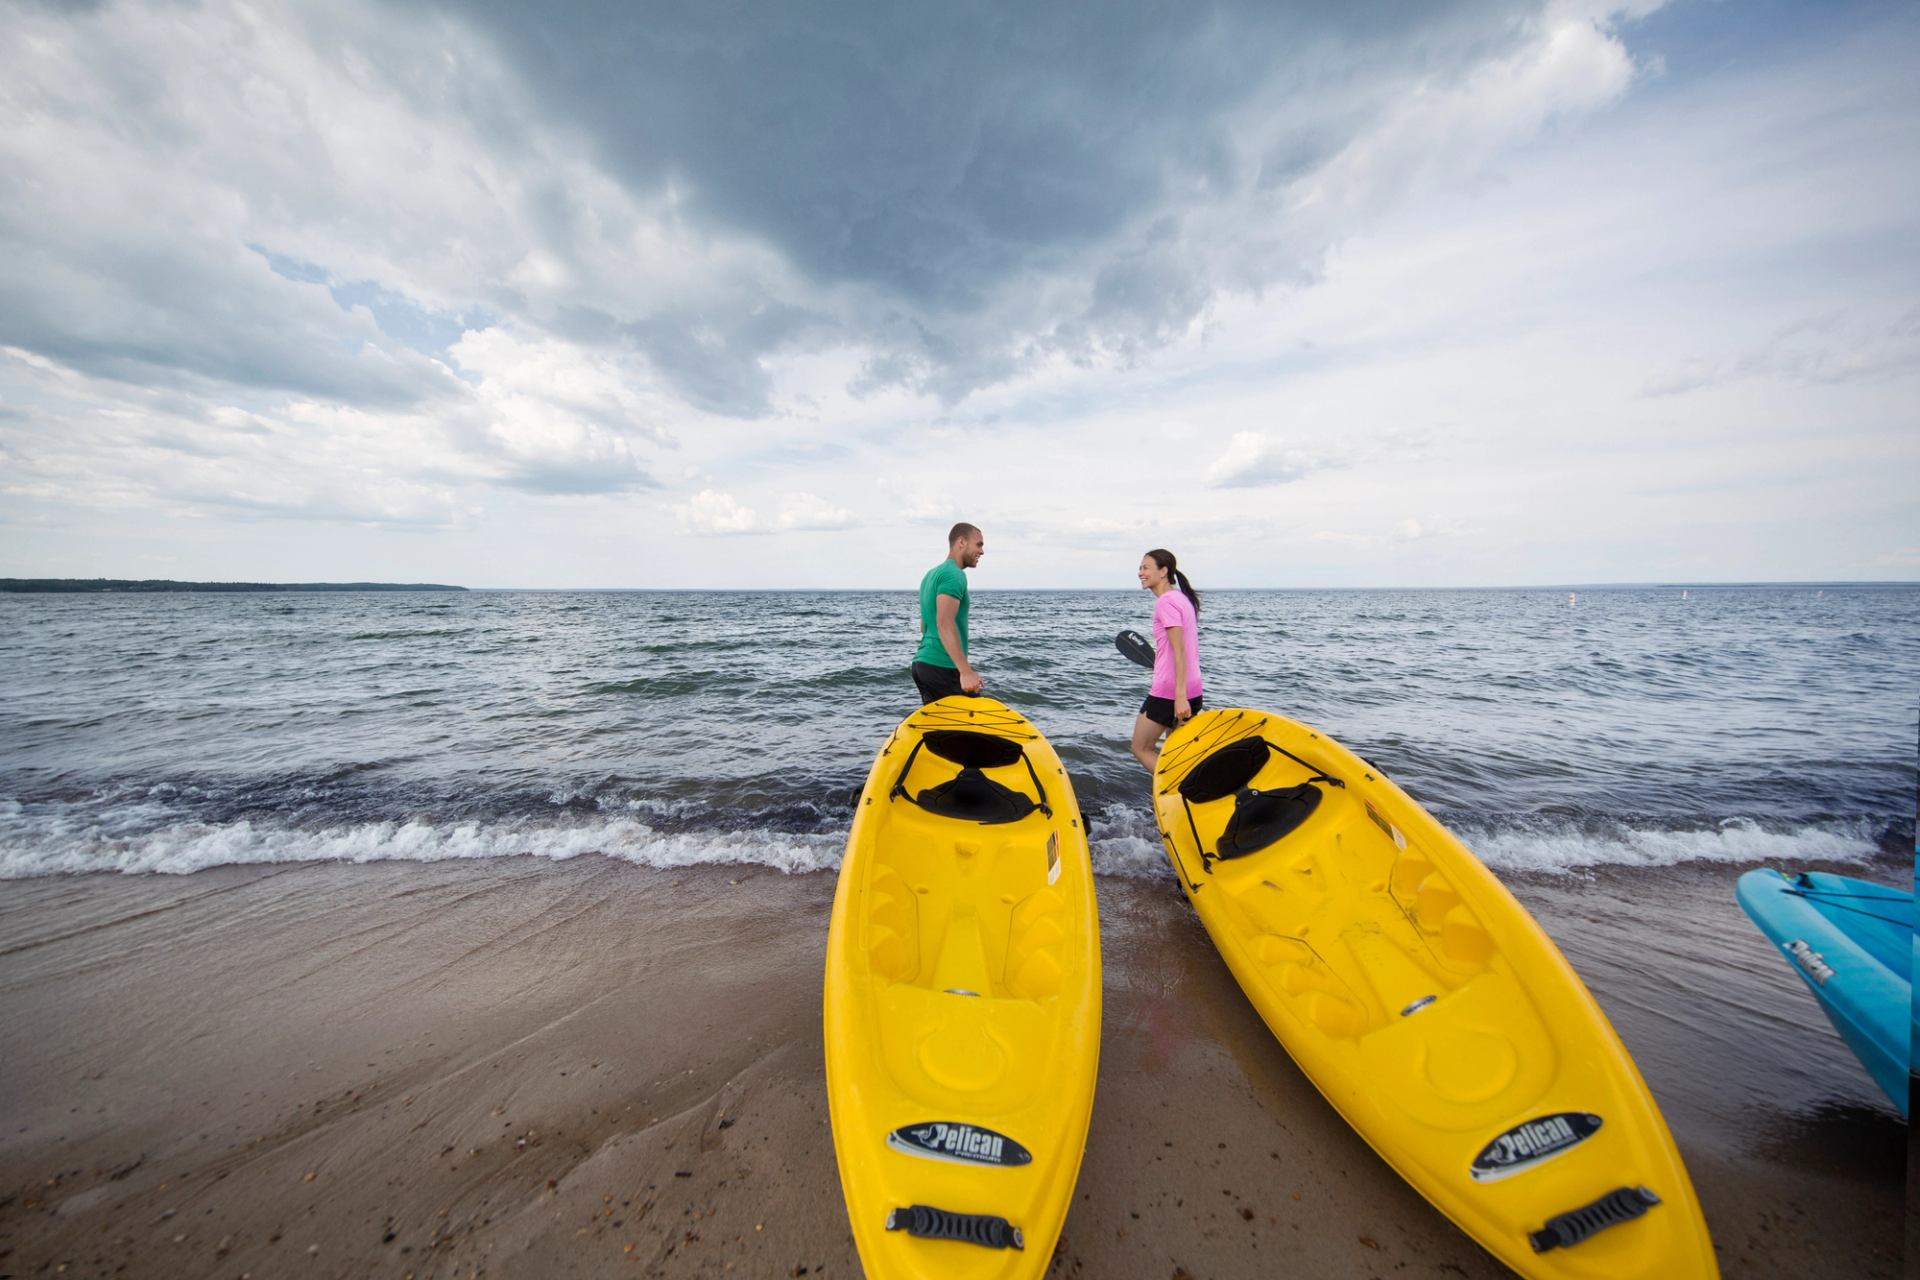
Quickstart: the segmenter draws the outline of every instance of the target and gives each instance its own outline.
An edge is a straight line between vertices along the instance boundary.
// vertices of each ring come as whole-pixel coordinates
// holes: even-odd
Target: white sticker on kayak
[[[1522,1172],[1563,1153],[1590,1137],[1602,1127],[1602,1117],[1592,1113],[1562,1112],[1531,1119],[1500,1134],[1484,1147],[1472,1163],[1470,1171],[1473,1179],[1480,1182],[1494,1181]]]
[[[1799,966],[1822,987],[1828,980],[1835,976],[1835,971],[1825,961],[1823,956],[1802,939],[1794,939],[1787,944],[1787,949]]]
[[[1366,812],[1369,818],[1387,834],[1398,848],[1404,850],[1407,846],[1407,839],[1400,830],[1384,817],[1380,813],[1370,802],[1364,802]]]

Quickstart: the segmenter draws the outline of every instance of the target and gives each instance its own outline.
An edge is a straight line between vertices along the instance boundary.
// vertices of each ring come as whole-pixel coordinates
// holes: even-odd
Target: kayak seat
[[[1253,737],[1238,740],[1219,748],[1190,770],[1178,785],[1178,791],[1188,803],[1208,803],[1233,794],[1249,786],[1270,758],[1270,747],[1264,739]]]
[[[980,769],[1004,767],[1019,762],[1024,753],[1018,742],[1004,737],[967,730],[943,729],[927,731],[923,736],[925,747],[932,754],[964,767]]]
[[[1206,850],[1194,824],[1195,839],[1201,844],[1203,861],[1209,870],[1213,861],[1243,857],[1271,846],[1303,824],[1319,804],[1322,793],[1313,783],[1323,781],[1339,787],[1344,784],[1322,772],[1295,786],[1263,791],[1250,785],[1266,767],[1275,748],[1261,737],[1246,737],[1229,743],[1213,751],[1188,772],[1176,787],[1192,821],[1192,806],[1234,797],[1234,809],[1213,851]]]
[[[920,792],[913,800],[920,807],[936,815],[985,824],[1009,823],[1024,818],[1037,807],[1033,798],[988,777],[977,766],[967,765],[954,777]]]
[[[1299,827],[1316,809],[1322,797],[1321,790],[1309,782],[1268,792],[1244,786],[1236,795],[1234,810],[1218,842],[1215,857],[1223,860],[1246,856],[1269,847]]]
[[[1017,740],[969,730],[940,729],[926,732],[910,751],[891,790],[891,797],[905,797],[916,805],[939,816],[986,824],[1017,822],[1037,809],[1050,818],[1052,812],[1036,770]],[[929,754],[961,766],[958,775],[917,793],[908,790],[907,779],[923,747]],[[985,770],[1007,767],[1023,763],[1034,786],[1030,795],[987,776]]]

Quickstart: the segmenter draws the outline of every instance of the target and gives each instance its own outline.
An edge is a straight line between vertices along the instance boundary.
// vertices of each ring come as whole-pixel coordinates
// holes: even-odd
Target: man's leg
[[[915,661],[912,665],[912,674],[924,705],[945,697],[962,693],[958,670]]]

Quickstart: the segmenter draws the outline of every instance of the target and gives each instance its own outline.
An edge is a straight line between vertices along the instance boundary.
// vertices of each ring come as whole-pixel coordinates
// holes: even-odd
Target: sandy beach
[[[11,881],[0,892],[0,1095],[0,1276],[858,1276],[840,1196],[821,1069],[820,972],[834,877],[739,867],[662,871],[591,857],[217,868],[185,876],[76,876]],[[1100,881],[1106,999],[1100,1076],[1086,1164],[1051,1274],[1082,1277],[1500,1276],[1504,1270],[1400,1181],[1323,1102],[1254,1015],[1171,883],[1110,878]],[[1681,980],[1677,963],[1613,955],[1609,925],[1623,896],[1604,879],[1515,886],[1583,973],[1641,1064],[1687,1159],[1728,1276],[1895,1276],[1901,1273],[1906,1129],[1886,1107],[1824,1105],[1755,1118],[1719,1104],[1710,1063],[1770,1048],[1723,1044],[1657,991]],[[1716,880],[1662,911],[1725,922]],[[1791,994],[1792,977],[1756,950],[1752,979]]]

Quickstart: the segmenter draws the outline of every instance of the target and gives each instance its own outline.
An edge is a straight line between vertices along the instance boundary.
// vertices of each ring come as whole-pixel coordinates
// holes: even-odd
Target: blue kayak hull
[[[1792,873],[1762,868],[1741,875],[1736,889],[1740,905],[1798,974],[1849,1047],[1903,1115],[1908,1114],[1910,1074],[1916,1029],[1912,976],[1916,956],[1912,892],[1854,878],[1821,872]]]

